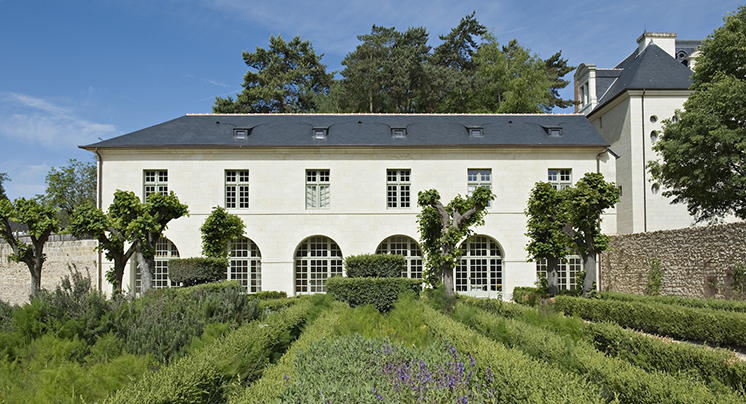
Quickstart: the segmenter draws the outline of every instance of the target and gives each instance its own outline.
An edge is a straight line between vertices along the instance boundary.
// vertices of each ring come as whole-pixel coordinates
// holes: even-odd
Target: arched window
[[[494,240],[485,236],[472,236],[462,244],[464,252],[459,264],[456,269],[455,278],[455,290],[458,292],[470,292],[475,291],[494,292],[498,292],[502,290],[502,258],[500,248]]]
[[[574,290],[578,289],[578,281],[577,277],[582,270],[582,259],[578,256],[566,256],[565,258],[567,262],[558,262],[558,286],[560,290]],[[547,263],[546,259],[542,259],[536,262],[537,278],[540,276],[547,277]],[[579,281],[582,285],[582,280]]]
[[[417,242],[411,238],[406,236],[392,236],[380,243],[376,250],[376,254],[396,254],[404,256],[406,263],[406,271],[402,272],[401,276],[411,278],[422,279],[423,259],[423,255]]]
[[[342,276],[343,270],[343,257],[338,245],[332,239],[322,236],[315,236],[307,239],[302,242],[296,251],[295,256],[295,293],[314,293],[325,292],[326,279],[335,276]]]
[[[156,242],[155,257],[154,255],[155,264],[153,278],[153,283],[152,287],[156,289],[179,286],[174,282],[170,281],[168,277],[168,261],[174,258],[179,258],[179,252],[176,246],[171,241],[164,237],[162,237]],[[140,268],[135,264],[135,289],[136,293],[140,293],[142,290]]]
[[[227,280],[239,280],[249,293],[255,293],[261,291],[261,253],[259,249],[253,241],[247,238],[242,236],[232,243],[230,251],[230,265],[228,269]]]

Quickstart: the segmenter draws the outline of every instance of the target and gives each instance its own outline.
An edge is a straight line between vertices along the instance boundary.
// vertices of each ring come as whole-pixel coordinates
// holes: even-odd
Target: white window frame
[[[305,173],[306,177],[306,209],[311,210],[330,209],[330,169],[307,169]]]
[[[314,293],[326,293],[326,280],[331,277],[343,275],[343,257],[340,249],[337,243],[330,238],[323,236],[314,236],[303,241],[296,251],[295,258],[295,294]]]
[[[258,247],[251,239],[242,236],[231,243],[230,254],[230,264],[228,268],[226,278],[229,280],[238,280],[246,289],[250,293],[255,293],[261,291],[261,252]]]
[[[470,292],[479,295],[484,295],[502,292],[503,280],[504,275],[501,249],[495,240],[490,237],[482,235],[475,235],[466,240],[461,247],[465,251],[455,269],[454,290],[458,292]]]
[[[249,209],[249,170],[225,170],[224,181],[225,179],[225,205],[226,209]]]
[[[155,254],[154,259],[155,263],[152,284],[152,289],[158,289],[178,286],[175,282],[171,281],[168,275],[168,261],[175,258],[179,258],[179,252],[175,244],[165,237],[160,237],[156,243]],[[135,277],[134,281],[136,294],[142,292],[140,267],[133,261],[134,271]]]
[[[407,236],[398,235],[389,237],[380,243],[376,250],[376,254],[387,254],[402,255],[406,261],[406,269],[401,274],[402,277],[417,279],[422,279],[423,267],[423,255],[419,245],[415,240]]]
[[[158,169],[151,169],[149,170],[143,170],[143,201],[147,202],[147,197],[151,194],[156,192],[164,195],[168,195],[168,170]]]
[[[476,189],[480,187],[492,188],[492,169],[483,168],[479,169],[467,169],[467,197],[471,197]],[[491,208],[491,202],[486,206]]]
[[[411,169],[387,169],[386,173],[387,187],[387,208],[392,209],[411,208]]]
[[[566,169],[550,168],[547,172],[547,180],[555,189],[562,190],[572,186],[572,169]]]
[[[561,260],[558,263],[557,273],[558,277],[558,286],[559,290],[576,290],[583,285],[581,279],[579,284],[577,277],[583,268],[582,258],[576,255],[570,255],[565,257],[566,262]],[[547,263],[546,259],[542,259],[536,262],[536,267],[537,279],[538,281],[540,275],[547,276]]]

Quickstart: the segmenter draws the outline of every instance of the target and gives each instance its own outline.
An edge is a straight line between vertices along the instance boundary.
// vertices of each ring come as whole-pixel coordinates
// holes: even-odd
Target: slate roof
[[[295,147],[386,147],[429,146],[438,147],[461,146],[591,146],[604,147],[608,145],[583,114],[450,114],[195,114],[184,116],[147,128],[96,143],[79,147],[88,150],[114,148],[196,148]],[[324,140],[315,139],[312,131],[316,128],[327,128],[328,136]],[[237,128],[250,129],[250,134],[243,139],[236,138],[233,130]],[[396,138],[392,136],[392,128],[406,128],[406,138]],[[482,128],[483,137],[470,136],[469,128]],[[561,136],[550,136],[549,128],[559,128]]]
[[[652,42],[639,55],[637,50],[630,55],[613,69],[597,69],[597,91],[598,103],[591,114],[598,110],[624,92],[628,90],[685,90],[690,87],[692,71]],[[599,87],[599,73],[603,76]],[[697,42],[695,41],[682,41],[686,42]]]

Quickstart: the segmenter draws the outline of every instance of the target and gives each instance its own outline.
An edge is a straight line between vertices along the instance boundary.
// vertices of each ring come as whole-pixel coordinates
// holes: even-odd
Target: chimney
[[[652,43],[656,45],[675,59],[676,57],[676,41],[677,33],[665,33],[645,32],[637,39],[638,45],[638,55],[643,52],[648,45]]]

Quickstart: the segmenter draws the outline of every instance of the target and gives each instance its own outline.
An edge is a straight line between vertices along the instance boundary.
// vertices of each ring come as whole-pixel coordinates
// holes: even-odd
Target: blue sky
[[[476,19],[493,31],[502,44],[513,38],[545,59],[560,49],[571,64],[593,63],[600,67],[612,67],[636,48],[636,39],[645,31],[678,33],[678,39],[703,39],[722,23],[722,16],[738,8],[739,2],[726,0],[671,0],[608,2],[593,1],[397,0],[242,1],[238,0],[68,0],[62,1],[0,0],[0,172],[7,172],[12,181],[5,185],[9,198],[30,197],[45,192],[44,178],[50,168],[64,166],[70,158],[93,162],[93,155],[76,147],[151,126],[190,113],[210,113],[215,97],[238,93],[246,68],[240,52],[267,46],[270,34],[309,39],[330,71],[341,70],[340,61],[358,45],[357,35],[369,33],[373,24],[405,30],[409,26],[424,26],[429,30],[431,47],[441,43],[437,36],[448,33],[462,17],[476,10]],[[573,95],[569,85],[563,96]]]

